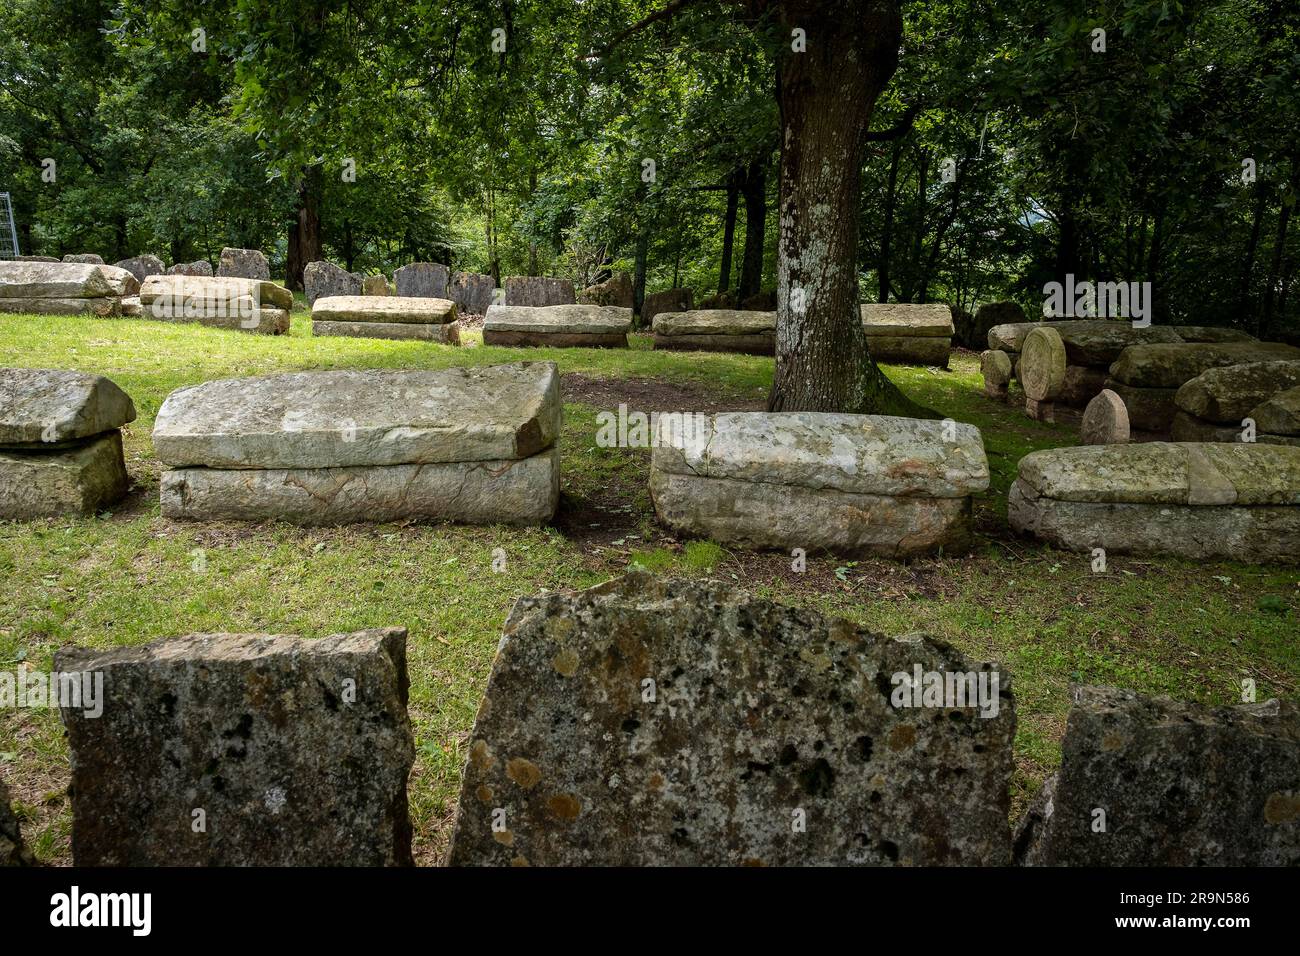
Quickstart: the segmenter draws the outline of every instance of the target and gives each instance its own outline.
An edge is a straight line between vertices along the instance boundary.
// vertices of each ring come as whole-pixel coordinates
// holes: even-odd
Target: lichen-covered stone
[[[1059,394],[1064,381],[1067,367],[1067,357],[1062,339],[1058,331],[1044,324],[1031,330],[1023,340],[1023,350],[1021,356],[1021,383],[1027,398],[1037,402],[1046,402],[1055,400]]]
[[[919,335],[890,336],[885,335],[870,335],[867,339],[869,353],[874,360],[885,363],[922,365],[943,368],[948,366],[951,345],[949,338]]]
[[[682,312],[666,312],[658,314],[653,321],[653,330],[656,335],[680,336],[693,335],[750,335],[766,333],[773,336],[776,329],[776,313],[716,309],[712,310],[693,310]]]
[[[103,713],[95,717],[74,706],[61,709],[71,752],[74,862],[79,866],[317,866],[408,865],[412,863],[406,786],[415,751],[407,711],[406,631],[401,627],[308,639],[260,634],[199,634],[105,651],[71,647],[56,654],[55,669],[65,673],[91,672],[103,674]]]
[[[634,290],[631,276],[623,271],[612,275],[606,280],[583,289],[577,293],[577,304],[607,305],[631,309],[634,304]]]
[[[1104,687],[1075,687],[1062,748],[1062,765],[1022,820],[1016,838],[1016,861],[1024,865],[1113,867],[1262,866],[1300,866],[1300,710],[1287,700],[1220,708],[1141,696],[1130,691]]]
[[[1178,409],[1204,421],[1238,427],[1251,410],[1277,393],[1300,385],[1300,361],[1272,361],[1247,363],[1209,369],[1185,383],[1178,390],[1174,400]]]
[[[86,264],[105,265],[104,259],[97,254],[86,253],[84,254],[70,254],[62,256],[62,261],[66,263],[79,263]]]
[[[0,519],[24,520],[68,514],[92,514],[120,499],[127,491],[128,481],[119,431],[112,431],[92,438],[48,448],[0,449]]]
[[[1081,443],[1089,445],[1124,444],[1130,440],[1130,427],[1127,410],[1123,402],[1115,392],[1104,389],[1088,403],[1083,415],[1080,430]]]
[[[446,265],[439,263],[416,262],[408,264],[397,269],[394,274],[397,297],[423,297],[441,299],[448,299],[449,271]]]
[[[708,351],[771,356],[775,354],[775,331],[750,334],[664,334],[656,332],[653,338],[653,349],[664,350]]]
[[[573,280],[542,277],[508,277],[504,280],[505,306],[540,307],[570,305],[577,304]]]
[[[1125,404],[1132,429],[1162,433],[1170,429],[1177,410],[1176,401],[1177,388],[1142,387],[1130,385],[1108,377],[1103,386],[1118,395]]]
[[[520,459],[550,447],[559,431],[560,407],[558,376],[554,362],[527,362],[496,366],[434,370],[327,370],[212,381],[172,391],[157,414],[153,436],[154,453],[167,466],[245,469],[304,469]]]
[[[953,335],[952,313],[949,306],[938,303],[921,304],[907,303],[867,303],[860,305],[860,315],[864,331],[868,336],[907,337],[911,336],[949,338]]]
[[[1180,325],[1170,326],[1180,337],[1184,342],[1195,343],[1217,343],[1250,342],[1259,341],[1256,337],[1240,330],[1219,327]]]
[[[473,524],[541,525],[551,520],[557,508],[559,493],[559,451],[552,447],[522,459],[294,469],[172,468],[163,473],[160,485],[161,515],[176,520],[225,521],[280,521],[306,526],[409,521],[448,521]]]
[[[35,861],[32,855],[25,847],[22,840],[19,823],[11,807],[9,792],[3,780],[0,778],[0,868],[26,866],[33,866]]]
[[[205,259],[186,263],[176,263],[166,270],[166,275],[179,275],[204,278],[214,278],[212,264]]]
[[[139,296],[142,305],[147,307],[162,302],[173,310],[167,314],[185,311],[211,315],[219,305],[236,304],[248,300],[255,306],[290,311],[293,306],[293,293],[286,288],[270,281],[233,277],[210,277],[178,275],[152,276],[140,285]]]
[[[384,297],[392,295],[387,279],[384,275],[368,275],[363,278],[362,287],[362,292],[363,296],[379,296]]]
[[[7,299],[113,299],[136,294],[141,284],[130,271],[112,266],[89,264],[49,262],[0,261],[0,303]]]
[[[493,302],[496,291],[494,279],[490,275],[462,272],[454,272],[446,297],[452,299],[456,304],[459,315],[484,315]]]
[[[1258,431],[1269,434],[1287,436],[1300,436],[1300,387],[1294,387],[1275,394],[1248,413],[1248,417],[1254,421]]]
[[[121,303],[130,297],[117,298],[113,297],[79,298],[39,297],[30,298],[0,297],[0,313],[44,315],[91,316],[98,318],[112,318],[123,314]]]
[[[166,273],[165,263],[158,257],[151,254],[143,254],[143,255],[122,260],[114,263],[115,267],[127,270],[141,283],[150,276]]]
[[[39,446],[85,438],[116,429],[134,420],[136,411],[131,399],[111,380],[103,376],[68,370],[15,368],[0,368],[0,447]]]
[[[679,288],[653,293],[647,293],[644,298],[640,315],[642,325],[648,326],[652,324],[655,317],[663,312],[679,312],[688,311],[694,308],[694,295],[691,289]]]
[[[363,296],[334,296],[317,299],[312,311],[313,324],[318,321],[359,323],[370,322],[422,324],[443,324],[455,322],[458,317],[454,301],[442,298],[395,296]]]
[[[1004,399],[1008,396],[1009,385],[1013,372],[1011,360],[1007,353],[1001,350],[985,350],[981,355],[981,370],[984,382],[985,394],[990,397]]]
[[[313,318],[312,327],[312,336],[339,336],[393,340],[418,340],[450,345],[460,345],[459,325],[454,322],[443,324],[400,322],[386,322],[364,321],[358,322],[324,321]]]
[[[326,297],[360,297],[363,291],[362,277],[327,261],[310,262],[304,269],[303,278],[305,296],[310,306],[314,306],[317,300]]]
[[[924,637],[889,639],[842,621],[752,598],[715,582],[662,581],[638,572],[587,591],[522,599],[508,620],[471,739],[448,862],[454,865],[1004,865],[1011,859],[1007,818],[1015,718],[1009,679],[993,665],[973,662],[942,642]],[[919,669],[924,673],[984,675],[990,707],[897,707],[896,688]]]
[[[1271,361],[1300,361],[1300,348],[1278,343],[1246,342],[1247,343],[1163,344],[1135,345],[1125,349],[1109,369],[1111,378],[1124,384],[1146,388],[1178,388],[1209,369],[1248,363]]]
[[[216,275],[222,277],[243,278],[257,280],[270,280],[269,262],[264,254],[258,250],[234,248],[222,248]]]

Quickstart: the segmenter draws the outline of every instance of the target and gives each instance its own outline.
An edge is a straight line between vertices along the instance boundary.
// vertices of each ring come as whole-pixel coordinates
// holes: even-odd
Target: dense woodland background
[[[615,269],[636,273],[649,291],[689,285],[698,299],[721,290],[748,296],[775,284],[779,134],[776,64],[792,37],[741,3],[670,0],[6,0],[0,7],[0,190],[12,193],[24,254],[100,253],[109,261],[149,251],[171,262],[216,257],[223,245],[261,248],[291,283],[311,258],[325,257],[358,271],[388,271],[409,261],[430,260],[496,275],[551,274],[588,284]],[[938,0],[903,3],[904,37],[898,68],[876,107],[863,169],[858,262],[862,300],[941,301],[964,306],[1011,297],[1037,312],[1044,281],[1064,276],[1154,283],[1157,318],[1235,325],[1273,338],[1300,327],[1295,204],[1300,187],[1300,5],[1291,0]],[[628,28],[665,7],[672,13],[629,33]],[[56,182],[41,180],[45,158],[56,160]],[[1106,52],[1093,52],[1098,27],[1105,29]],[[1257,178],[1243,182],[1244,161],[1253,159]]]

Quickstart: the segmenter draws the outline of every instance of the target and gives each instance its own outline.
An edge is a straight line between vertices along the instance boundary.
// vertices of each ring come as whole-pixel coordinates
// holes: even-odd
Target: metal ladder
[[[0,192],[0,260],[9,259],[16,259],[20,254],[15,222],[9,192]]]

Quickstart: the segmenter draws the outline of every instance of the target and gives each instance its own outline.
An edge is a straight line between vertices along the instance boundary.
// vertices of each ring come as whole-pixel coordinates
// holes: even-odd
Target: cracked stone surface
[[[29,444],[37,446],[89,437],[122,427],[136,418],[136,411],[131,399],[111,380],[103,376],[67,370],[14,368],[0,368],[0,448]]]
[[[1047,783],[1019,825],[1016,840],[1016,861],[1025,865],[1120,866],[1300,866],[1300,712],[1292,701],[1273,701],[1229,707],[1207,707],[1105,687],[1078,687],[1072,691],[1073,701],[1062,746],[1062,767]]]
[[[12,298],[27,299],[51,298],[56,299],[85,299],[118,298],[135,294],[139,287],[139,280],[128,270],[105,265],[53,262],[6,261],[0,263],[0,299]]]
[[[218,277],[175,274],[149,277],[140,286],[139,298],[142,305],[148,307],[161,302],[176,312],[213,312],[217,303],[237,303],[245,301],[269,309],[292,310],[293,296],[290,290],[271,281],[232,277]],[[146,317],[153,310],[145,308]]]
[[[1002,671],[995,716],[982,717],[976,708],[894,706],[895,675],[925,671],[993,674],[997,665],[973,662],[948,645],[928,637],[888,638],[841,621],[759,600],[714,581],[666,581],[635,573],[585,591],[521,599],[510,614],[471,737],[449,860],[452,865],[1003,865],[1010,861],[1008,810],[1015,719],[1013,694]]]
[[[534,307],[506,305],[493,305],[488,309],[483,326],[486,332],[518,332],[538,334],[622,335],[631,330],[632,310],[610,306],[580,305],[573,304]]]
[[[120,432],[114,430],[103,434],[50,448],[0,449],[0,519],[26,519],[72,514],[92,514],[123,498],[128,488],[129,481],[125,466]]]
[[[412,864],[406,786],[415,751],[407,711],[406,631],[402,628],[385,628],[316,639],[258,634],[196,634],[107,651],[73,648],[56,653],[55,668],[62,672],[97,672],[103,675],[103,713],[96,718],[72,707],[61,710],[71,752],[72,843],[75,865],[368,866]]]
[[[441,520],[479,524],[542,525],[553,518],[559,499],[559,450],[551,448],[525,459],[307,469],[252,469],[176,468],[163,472],[160,490],[162,516],[180,520],[284,521],[302,525],[335,525],[365,522],[378,523],[408,520]]]
[[[456,322],[457,315],[455,302],[445,298],[375,295],[360,296],[331,296],[318,299],[312,309],[313,325],[318,321],[360,323],[365,322],[441,324]]]
[[[1300,361],[1274,361],[1249,363],[1210,369],[1183,384],[1176,393],[1175,401],[1179,410],[1205,422],[1233,426],[1233,432],[1240,432],[1242,419],[1248,416],[1251,410],[1280,391],[1300,386]]]
[[[203,466],[214,468],[301,469],[525,459],[552,445],[559,431],[561,410],[558,374],[554,362],[523,362],[496,366],[434,370],[328,370],[212,381],[174,391],[164,402],[156,418],[153,439],[156,456],[170,467]]]

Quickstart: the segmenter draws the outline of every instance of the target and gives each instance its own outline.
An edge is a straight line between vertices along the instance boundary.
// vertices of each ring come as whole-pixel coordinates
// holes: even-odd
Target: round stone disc
[[[1067,364],[1065,348],[1059,332],[1049,327],[1041,326],[1031,330],[1024,340],[1021,356],[1021,384],[1027,397],[1040,402],[1050,401],[1059,395],[1065,378]]]

